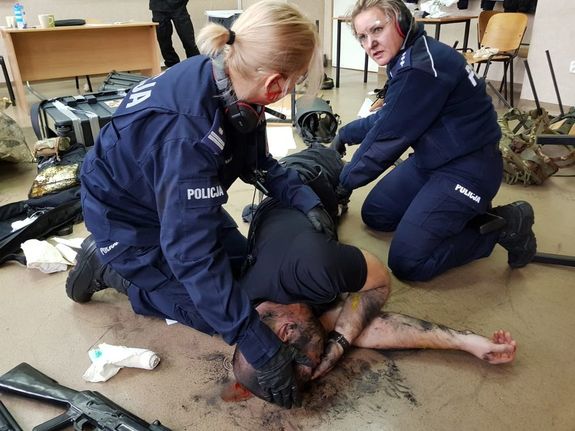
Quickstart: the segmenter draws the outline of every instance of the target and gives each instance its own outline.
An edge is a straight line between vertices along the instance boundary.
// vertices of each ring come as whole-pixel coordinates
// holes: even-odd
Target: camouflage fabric
[[[37,157],[46,157],[55,156],[56,160],[60,160],[59,153],[67,151],[70,147],[70,137],[55,137],[41,140],[38,140],[34,146],[34,155]]]
[[[13,119],[3,112],[10,103],[9,99],[5,98],[0,99],[0,160],[3,161],[15,163],[24,162],[34,162],[35,159],[27,145],[24,135],[21,128]]]
[[[565,145],[558,151],[557,148],[560,146],[554,146],[555,150],[552,154],[550,150],[545,151],[547,146],[542,146],[542,151],[550,157],[551,159],[560,169],[571,166],[575,164],[575,146]],[[571,108],[570,111],[562,115],[555,117],[551,122],[550,127],[552,130],[562,134],[575,136],[575,108]],[[559,152],[563,154],[558,154]]]
[[[545,110],[524,112],[514,108],[509,111],[499,118],[499,123],[502,130],[502,137],[499,144],[503,159],[504,171],[504,181],[509,184],[521,183],[524,185],[541,184],[549,177],[558,171],[559,167],[551,158],[544,154],[540,146],[535,143],[536,136],[540,134],[549,134],[560,133],[550,128],[550,118]],[[510,122],[518,122],[512,129]]]
[[[56,165],[48,167],[40,171],[34,180],[29,194],[29,198],[37,198],[47,194],[57,192],[79,185],[78,175],[80,164],[75,162],[74,164],[62,165]]]

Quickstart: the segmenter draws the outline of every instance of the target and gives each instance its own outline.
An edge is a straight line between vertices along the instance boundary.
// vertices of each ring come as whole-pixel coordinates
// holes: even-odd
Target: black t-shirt
[[[356,247],[331,240],[324,234],[317,232],[303,213],[294,209],[277,206],[265,213],[255,233],[255,245],[252,252],[256,260],[241,280],[241,284],[254,303],[266,300],[284,304],[300,302],[315,305],[329,304],[342,293],[359,291],[365,283],[367,275],[367,264],[361,251]]]

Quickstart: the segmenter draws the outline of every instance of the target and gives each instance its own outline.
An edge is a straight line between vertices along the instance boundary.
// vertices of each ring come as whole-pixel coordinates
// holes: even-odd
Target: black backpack
[[[78,186],[58,193],[38,198],[25,200],[8,204],[0,207],[0,264],[10,260],[16,260],[25,265],[25,258],[21,251],[21,244],[30,239],[43,240],[54,235],[63,235],[71,233],[72,225],[83,221],[80,197],[80,187]],[[34,221],[27,225],[14,230],[11,223],[23,220],[32,216],[38,216]]]
[[[0,207],[0,264],[10,260],[15,260],[26,265],[25,257],[21,250],[21,243],[31,239],[43,240],[53,235],[65,235],[71,233],[73,224],[79,223],[83,220],[81,203],[79,178],[67,178],[62,182],[56,169],[60,166],[66,169],[72,167],[71,171],[78,173],[86,152],[85,146],[75,144],[66,151],[57,155],[37,157],[38,169],[38,174],[31,187],[29,194],[29,199],[7,204]],[[55,175],[43,177],[39,174],[47,172],[50,168]],[[13,223],[28,220],[29,224],[19,223],[15,229]]]
[[[334,221],[337,222],[338,218],[338,200],[335,190],[339,183],[339,177],[344,165],[341,155],[333,149],[327,148],[320,144],[312,143],[309,147],[297,153],[291,154],[282,158],[279,162],[283,166],[297,170],[303,182],[312,188],[321,200],[323,205]]]

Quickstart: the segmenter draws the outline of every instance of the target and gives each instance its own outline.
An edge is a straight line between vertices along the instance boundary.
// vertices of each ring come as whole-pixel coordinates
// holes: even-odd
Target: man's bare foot
[[[517,346],[516,341],[512,338],[510,333],[502,330],[497,330],[493,335],[491,339],[472,333],[464,335],[464,350],[483,360],[492,364],[499,364],[508,363],[514,360]]]

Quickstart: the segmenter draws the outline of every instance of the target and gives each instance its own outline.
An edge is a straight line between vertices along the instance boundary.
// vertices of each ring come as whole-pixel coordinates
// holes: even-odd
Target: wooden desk
[[[464,52],[468,46],[469,33],[470,29],[470,23],[472,19],[476,19],[478,16],[445,16],[447,17],[435,18],[416,18],[416,21],[425,24],[432,24],[436,26],[435,30],[435,34],[434,38],[439,41],[441,25],[446,24],[465,23],[463,47]]]
[[[29,109],[25,93],[24,82],[97,74],[106,74],[113,70],[122,71],[137,71],[150,76],[160,73],[161,69],[160,65],[161,61],[156,39],[155,30],[156,23],[129,23],[125,24],[88,25],[49,28],[11,29],[2,29],[1,33],[3,37],[15,87],[17,108],[27,114]]]
[[[446,16],[448,17],[436,18],[416,18],[416,21],[424,24],[432,24],[436,26],[435,31],[435,39],[439,40],[441,25],[446,24],[461,23],[465,23],[463,49],[467,50],[471,19],[477,18],[477,16]],[[340,16],[332,18],[337,21],[336,42],[336,72],[335,87],[339,89],[340,71],[340,66],[341,62],[340,58],[341,50],[341,24],[344,22],[351,22],[351,17],[347,16]],[[368,56],[366,52],[365,57],[363,83],[367,82]]]

